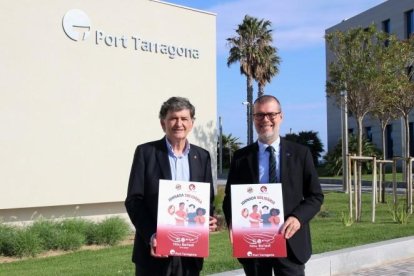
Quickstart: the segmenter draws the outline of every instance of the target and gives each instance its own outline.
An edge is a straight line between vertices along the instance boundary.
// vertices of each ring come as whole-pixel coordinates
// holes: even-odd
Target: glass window
[[[406,38],[409,38],[414,32],[414,14],[413,10],[411,10],[406,12],[405,11],[405,15],[406,31]]]
[[[386,19],[388,20],[384,20],[382,23],[382,31],[384,31],[386,33],[390,33],[390,19]]]
[[[382,21],[382,31],[388,34],[390,34],[390,19],[389,19]],[[389,42],[388,38],[385,42],[385,46],[388,47],[389,43]]]
[[[393,150],[393,144],[392,129],[392,125],[390,124],[386,126],[386,157],[387,159],[391,159],[393,156],[394,155]]]
[[[372,131],[371,127],[365,127],[365,131],[366,139],[370,142],[372,142]]]

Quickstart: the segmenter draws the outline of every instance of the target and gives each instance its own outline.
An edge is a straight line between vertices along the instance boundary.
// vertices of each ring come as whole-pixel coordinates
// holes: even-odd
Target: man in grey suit
[[[125,203],[128,214],[136,229],[132,260],[136,267],[136,275],[144,276],[148,275],[173,276],[199,276],[203,263],[203,258],[177,257],[171,257],[159,255],[156,250],[157,242],[156,235],[159,181],[160,179],[202,182],[210,182],[210,230],[216,230],[216,219],[212,217],[213,211],[214,191],[212,177],[211,164],[209,152],[188,142],[187,137],[192,129],[195,118],[195,108],[186,98],[172,97],[163,103],[159,115],[160,121],[165,137],[160,140],[150,142],[140,145],[136,148],[129,181],[127,197]]]
[[[231,185],[261,183],[269,183],[271,178],[275,178],[276,182],[282,183],[282,189],[284,205],[285,222],[280,231],[287,240],[287,258],[244,258],[238,259],[242,264],[247,276],[271,276],[273,271],[276,275],[297,276],[304,275],[304,265],[309,259],[312,252],[309,222],[319,211],[324,198],[310,151],[307,147],[280,138],[279,131],[283,118],[283,114],[279,100],[275,97],[270,95],[264,95],[255,100],[254,107],[254,122],[256,131],[258,135],[258,141],[235,152],[227,180],[223,209],[227,223],[231,229]],[[270,154],[274,154],[275,166],[271,165]],[[271,166],[275,173],[271,175]]]

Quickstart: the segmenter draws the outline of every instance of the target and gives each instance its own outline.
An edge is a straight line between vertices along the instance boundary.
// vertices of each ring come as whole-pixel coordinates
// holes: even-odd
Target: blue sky
[[[327,145],[325,86],[325,49],[324,36],[325,30],[339,23],[343,20],[354,16],[385,1],[381,0],[315,0],[311,1],[295,0],[286,1],[274,0],[211,0],[168,0],[167,2],[211,12],[217,14],[217,94],[218,114],[222,119],[223,133],[232,135],[239,138],[242,143],[246,143],[246,106],[242,105],[246,98],[246,77],[239,74],[239,63],[228,67],[226,63],[229,49],[226,45],[226,38],[234,36],[237,26],[246,14],[262,19],[271,20],[273,32],[273,45],[278,49],[278,53],[281,58],[279,73],[265,88],[266,93],[278,97],[281,102],[284,115],[284,121],[281,127],[281,135],[291,132],[297,133],[301,131],[317,131],[326,149]],[[257,94],[257,86],[254,85],[254,99]]]

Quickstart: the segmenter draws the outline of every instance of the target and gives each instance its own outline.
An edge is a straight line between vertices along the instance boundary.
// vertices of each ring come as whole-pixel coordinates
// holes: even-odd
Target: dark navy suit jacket
[[[136,229],[135,239],[132,259],[134,263],[147,266],[152,263],[169,262],[171,258],[154,258],[150,256],[150,238],[156,232],[157,222],[157,214],[159,183],[160,179],[172,180],[172,178],[165,137],[163,139],[139,145],[136,149],[130,175],[127,197],[125,201],[125,205],[129,216]],[[191,144],[189,154],[190,181],[199,182],[206,182],[210,183],[210,207],[210,216],[213,212],[214,189],[212,179],[211,162],[209,152],[197,146]],[[188,258],[187,263],[191,263],[196,269],[202,270],[203,258]]]
[[[283,195],[285,220],[290,216],[296,217],[301,222],[301,228],[296,232],[294,236],[287,241],[288,253],[288,257],[294,258],[301,263],[306,263],[309,259],[312,252],[310,231],[308,222],[319,212],[324,198],[319,181],[310,150],[305,146],[282,139],[280,157],[282,191]],[[258,162],[258,154],[259,148],[257,142],[235,152],[232,162],[227,181],[225,196],[223,203],[223,209],[228,225],[231,225],[231,199],[230,186],[234,184],[248,184],[259,183]],[[243,263],[244,259],[239,259]]]

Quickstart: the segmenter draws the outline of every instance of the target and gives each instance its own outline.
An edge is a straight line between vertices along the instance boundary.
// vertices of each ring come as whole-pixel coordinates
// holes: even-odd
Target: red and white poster
[[[164,255],[194,257],[207,257],[209,252],[209,220],[210,198],[210,183],[163,180],[160,180],[159,187],[158,209],[157,230],[157,253]]]
[[[232,228],[233,250],[233,256],[239,258],[287,257],[286,246],[286,240],[280,232],[282,226],[284,222],[284,216],[282,190],[281,183],[273,183],[269,184],[255,184],[231,185]]]

